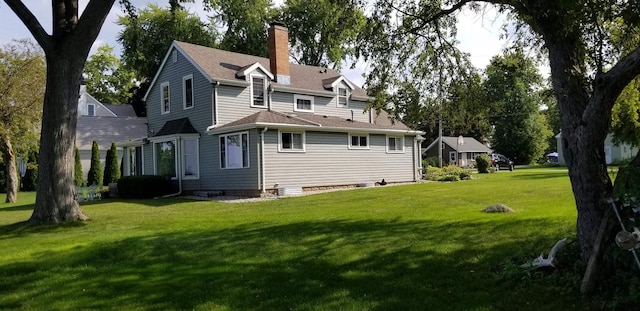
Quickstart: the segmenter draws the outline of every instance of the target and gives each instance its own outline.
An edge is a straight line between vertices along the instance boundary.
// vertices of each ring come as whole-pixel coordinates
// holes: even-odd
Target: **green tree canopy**
[[[494,131],[491,141],[492,148],[497,152],[504,154],[520,164],[529,164],[541,158],[548,147],[547,138],[552,135],[545,118],[540,112],[541,102],[538,95],[542,85],[542,80],[533,61],[525,57],[521,50],[507,53],[503,56],[493,57],[486,70],[487,78],[484,83],[487,103],[491,108],[494,114],[493,118]]]
[[[340,68],[343,60],[350,59],[354,64],[358,56],[357,48],[360,32],[366,23],[366,18],[357,1],[347,0],[286,0],[284,4],[280,9],[280,18],[288,28],[293,57],[297,63],[316,66]]]
[[[87,185],[102,185],[103,174],[102,167],[100,161],[100,154],[99,147],[95,139],[92,143],[92,150],[90,165],[87,178]]]
[[[39,132],[42,112],[42,102],[44,97],[46,64],[43,53],[33,42],[26,40],[19,40],[6,45],[0,49],[0,101],[0,151],[3,161],[7,187],[6,202],[16,202],[19,183],[16,165],[16,151],[26,159],[29,151],[34,149]]]
[[[89,57],[84,67],[84,71],[86,82],[87,92],[99,101],[106,104],[125,104],[130,94],[130,90],[134,85],[135,73],[123,67],[118,57],[113,54],[113,47],[107,45],[99,46],[96,53]]]
[[[134,71],[138,80],[152,79],[165,56],[171,43],[175,40],[206,46],[215,46],[218,35],[216,29],[211,24],[203,23],[197,15],[179,7],[173,8],[163,8],[150,3],[146,8],[132,11],[127,15],[119,17],[118,24],[125,28],[118,36],[118,42],[123,45],[122,60],[126,69]]]

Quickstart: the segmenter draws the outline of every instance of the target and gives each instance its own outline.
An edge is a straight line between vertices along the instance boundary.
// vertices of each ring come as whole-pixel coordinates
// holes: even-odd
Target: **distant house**
[[[370,99],[364,91],[334,69],[289,64],[288,29],[276,23],[269,28],[270,59],[173,41],[146,95],[149,136],[141,140],[123,145],[142,158],[143,173],[170,176],[182,191],[217,191],[250,195],[279,191],[284,188],[298,189],[374,183],[383,179],[388,182],[409,182],[421,179],[420,142],[422,132],[414,130],[382,113],[366,111],[366,102]],[[126,167],[136,165],[132,160],[125,164],[125,171],[132,171]]]
[[[423,154],[425,158],[432,157],[438,157],[438,152],[442,152],[443,165],[452,164],[463,166],[475,165],[476,156],[482,153],[487,154],[491,154],[492,150],[472,137],[463,137],[463,144],[459,145],[458,142],[458,137],[442,136],[442,145],[438,146],[439,139],[434,140],[425,150]]]
[[[639,149],[630,145],[625,143],[617,145],[613,144],[612,140],[613,136],[610,134],[608,134],[605,140],[604,146],[605,158],[606,164],[612,164],[619,163],[623,161],[632,159],[637,154]],[[562,133],[558,133],[555,137],[557,141],[558,164],[562,165],[566,165],[561,141]]]
[[[83,177],[85,181],[90,167],[92,143],[95,139],[99,146],[101,162],[103,169],[107,151],[111,146],[112,142],[118,144],[133,140],[139,139],[147,135],[147,131],[146,118],[137,118],[131,105],[111,105],[101,103],[92,96],[86,92],[86,85],[81,85],[78,107],[78,116],[76,132],[76,146],[79,150],[83,172]],[[123,158],[122,151],[119,150],[118,157]]]

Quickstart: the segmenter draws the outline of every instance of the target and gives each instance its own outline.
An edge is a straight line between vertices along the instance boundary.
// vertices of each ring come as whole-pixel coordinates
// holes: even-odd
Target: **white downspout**
[[[261,153],[261,173],[262,193],[266,193],[266,182],[265,177],[266,179],[266,167],[265,169],[266,164],[265,157],[265,153],[264,149],[265,143],[264,139],[266,131],[268,130],[268,127],[265,127],[261,132],[261,147],[260,145]]]
[[[213,111],[212,116],[212,125],[217,126],[219,121],[218,106],[218,88],[220,84],[219,81],[215,81],[214,83],[213,81],[212,104]]]

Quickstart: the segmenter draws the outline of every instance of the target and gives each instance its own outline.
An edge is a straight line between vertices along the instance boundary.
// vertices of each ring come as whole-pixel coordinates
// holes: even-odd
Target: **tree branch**
[[[19,0],[4,0],[5,2],[18,17],[23,23],[34,37],[35,39],[46,53],[52,48],[53,43],[50,35],[48,35],[40,23],[30,10]]]
[[[605,101],[607,110],[608,109],[613,106],[619,95],[623,90],[632,80],[640,75],[640,46],[633,51],[620,59],[612,69],[605,73],[597,74],[594,83],[594,97],[599,91],[606,98],[610,100]]]
[[[88,40],[93,43],[97,37],[108,14],[116,0],[91,0],[86,7],[78,21],[77,34],[80,38],[80,40]]]

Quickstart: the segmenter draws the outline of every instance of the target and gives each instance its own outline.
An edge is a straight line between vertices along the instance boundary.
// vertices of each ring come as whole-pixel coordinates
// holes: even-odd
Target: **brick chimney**
[[[270,63],[270,71],[274,74],[276,82],[280,84],[290,84],[291,80],[290,75],[289,50],[288,45],[288,30],[282,22],[271,22],[268,34],[268,43]]]

